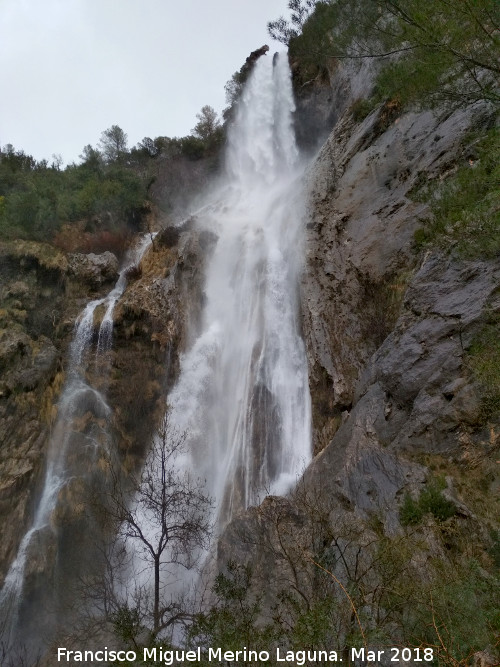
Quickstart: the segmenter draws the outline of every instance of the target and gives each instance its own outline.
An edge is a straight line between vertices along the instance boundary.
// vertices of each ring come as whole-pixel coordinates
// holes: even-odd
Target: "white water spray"
[[[302,218],[301,173],[292,125],[293,99],[287,57],[280,55],[274,60],[263,56],[257,63],[243,94],[229,139],[227,183],[220,204],[197,216],[198,224],[217,233],[218,241],[207,270],[205,290],[206,300],[201,331],[191,349],[182,357],[180,378],[169,398],[172,423],[176,430],[188,434],[189,466],[207,483],[207,491],[215,499],[217,524],[219,532],[236,511],[261,501],[266,493],[283,494],[289,490],[310,458],[310,401],[305,350],[299,331],[297,294],[302,258]]]

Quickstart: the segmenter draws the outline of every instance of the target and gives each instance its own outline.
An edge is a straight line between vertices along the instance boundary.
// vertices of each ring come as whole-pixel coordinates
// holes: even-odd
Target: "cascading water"
[[[218,193],[195,215],[200,227],[214,232],[219,239],[207,266],[204,306],[199,330],[191,332],[194,345],[182,356],[180,377],[169,397],[170,423],[177,433],[185,434],[186,451],[178,464],[206,482],[207,492],[214,500],[214,519],[218,534],[237,511],[259,502],[266,493],[286,494],[310,458],[310,408],[306,356],[298,319],[298,287],[302,261],[302,174],[292,128],[293,98],[286,55],[271,59],[264,57],[257,62],[243,94],[229,138],[226,180]],[[86,369],[111,347],[114,307],[126,285],[126,270],[140,259],[135,256],[124,268],[114,289],[104,298],[89,303],[78,320],[71,349],[68,376],[59,405],[58,417],[49,448],[45,481],[34,520],[22,543],[0,594],[0,631],[7,646],[22,633],[40,640],[41,624],[30,619],[26,610],[34,601],[25,602],[26,579],[39,554],[52,549],[58,555],[52,560],[60,571],[61,586],[72,564],[66,548],[68,539],[60,525],[67,496],[80,499],[79,481],[86,478],[109,443],[109,409],[102,394],[86,380]],[[91,349],[94,336],[94,314],[97,307],[105,309],[94,354]],[[191,582],[178,577],[177,592]],[[140,255],[146,250],[147,240],[137,249]]]
[[[257,63],[243,94],[229,138],[227,181],[217,204],[196,217],[200,226],[216,232],[218,241],[207,270],[205,289],[206,298],[201,329],[192,348],[182,357],[180,378],[170,395],[171,422],[177,431],[187,433],[188,466],[207,483],[207,492],[214,498],[219,532],[237,510],[258,502],[268,493],[282,494],[288,491],[310,458],[310,401],[305,350],[299,329],[297,292],[302,259],[302,202],[300,182],[301,171],[292,127],[293,97],[286,54],[272,59],[263,56]]]
[[[10,568],[0,594],[0,640],[5,651],[19,643],[20,636],[38,650],[47,610],[37,610],[39,633],[29,631],[29,621],[23,618],[24,592],[28,563],[46,560],[45,552],[61,546],[57,536],[57,519],[53,519],[57,512],[64,514],[65,496],[71,483],[78,491],[78,481],[92,475],[92,470],[104,450],[108,455],[110,410],[102,393],[88,383],[85,372],[93,365],[99,363],[101,377],[106,365],[102,365],[103,354],[111,348],[113,323],[113,310],[127,283],[127,273],[130,268],[138,264],[152,241],[152,236],[145,236],[128,254],[116,284],[107,296],[88,303],[77,320],[73,339],[70,347],[67,377],[58,406],[58,415],[48,447],[44,485],[37,505],[32,525],[21,542],[17,556]],[[91,352],[94,331],[94,315],[98,306],[105,309],[99,330],[96,355]],[[59,567],[63,567],[64,556],[58,552],[56,559]],[[67,562],[66,567],[70,568],[72,564]]]

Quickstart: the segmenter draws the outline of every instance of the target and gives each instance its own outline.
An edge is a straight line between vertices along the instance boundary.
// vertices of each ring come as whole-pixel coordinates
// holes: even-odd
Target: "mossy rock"
[[[4,242],[0,243],[0,254],[6,255],[20,260],[25,259],[33,259],[42,267],[49,270],[56,270],[62,273],[66,272],[68,265],[66,255],[49,244],[32,241],[20,240],[14,241]]]

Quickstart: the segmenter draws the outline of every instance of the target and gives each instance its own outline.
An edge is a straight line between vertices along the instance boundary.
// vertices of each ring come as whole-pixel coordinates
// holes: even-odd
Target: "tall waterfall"
[[[267,493],[282,494],[289,490],[310,457],[310,401],[305,347],[300,335],[298,315],[298,287],[302,256],[302,220],[301,171],[292,124],[294,105],[287,56],[259,58],[244,91],[229,138],[226,181],[217,203],[196,216],[200,226],[214,231],[218,240],[207,269],[205,288],[206,297],[201,328],[191,348],[182,358],[180,377],[169,398],[171,420],[177,431],[187,434],[190,465],[205,482],[216,506],[216,521],[219,531],[237,510],[259,502]]]
[[[58,405],[58,414],[48,446],[45,477],[31,527],[23,537],[17,555],[8,572],[0,596],[0,642],[5,649],[24,642],[38,650],[41,638],[46,630],[50,630],[52,615],[56,615],[58,578],[64,583],[64,576],[74,565],[64,534],[65,528],[60,525],[64,520],[68,497],[79,498],[84,503],[89,501],[82,493],[82,484],[91,487],[97,464],[102,455],[109,456],[110,432],[109,426],[110,410],[103,394],[89,382],[87,371],[97,365],[101,383],[105,356],[111,345],[114,306],[126,287],[128,270],[139,262],[151,242],[151,237],[145,236],[138,245],[128,253],[115,287],[105,297],[89,302],[78,317],[70,347],[67,377]],[[35,611],[38,617],[31,628],[30,610],[23,609],[28,565],[42,573],[37,586],[52,589]],[[104,309],[95,351],[92,345],[94,334],[94,315],[98,306]],[[56,564],[51,581],[46,570],[50,557]]]

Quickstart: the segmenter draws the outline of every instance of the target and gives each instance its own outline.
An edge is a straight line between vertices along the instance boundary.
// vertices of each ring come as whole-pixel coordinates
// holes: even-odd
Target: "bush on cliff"
[[[415,200],[429,203],[432,216],[416,234],[415,239],[418,246],[437,245],[447,249],[455,249],[460,255],[470,258],[484,257],[491,258],[496,257],[500,251],[500,131],[496,127],[483,134],[467,139],[462,162],[451,176],[443,181],[426,181],[412,193]]]

